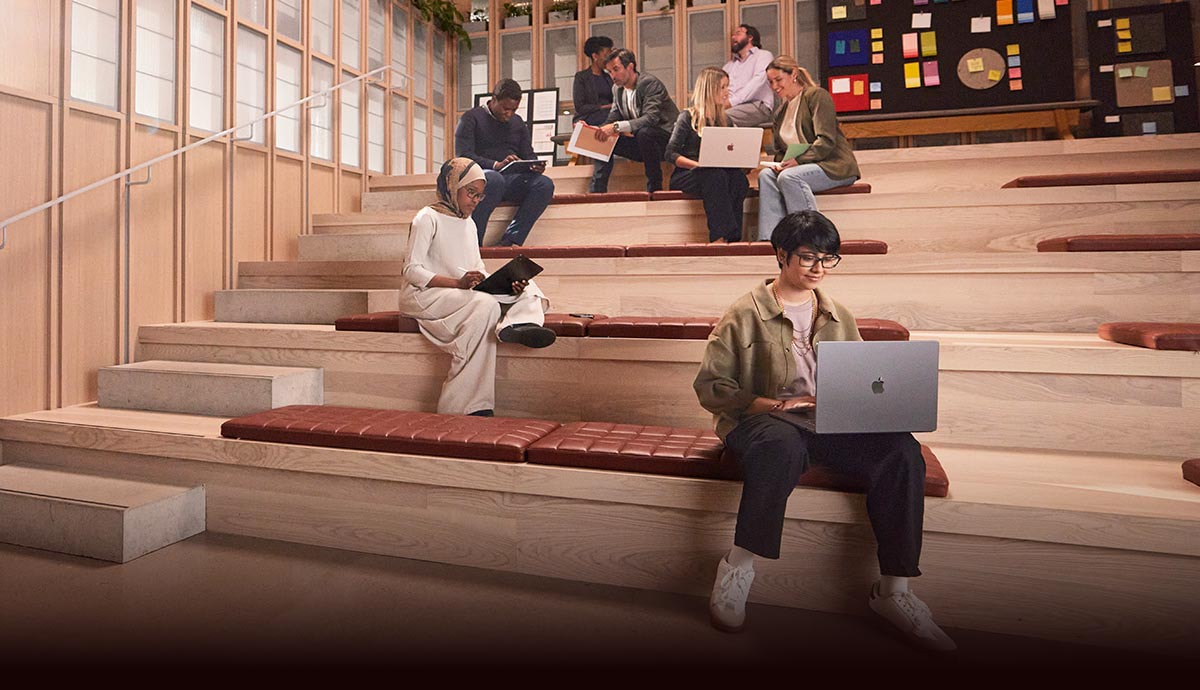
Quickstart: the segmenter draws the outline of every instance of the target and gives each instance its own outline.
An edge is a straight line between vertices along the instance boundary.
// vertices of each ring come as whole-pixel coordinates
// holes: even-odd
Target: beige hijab
[[[461,157],[448,160],[442,166],[437,182],[437,193],[440,200],[431,207],[437,212],[454,217],[461,218],[468,217],[459,210],[457,203],[457,193],[460,188],[474,181],[486,179],[482,170],[473,160]]]

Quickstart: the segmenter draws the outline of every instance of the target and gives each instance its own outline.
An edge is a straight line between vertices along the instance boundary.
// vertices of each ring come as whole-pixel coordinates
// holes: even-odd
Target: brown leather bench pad
[[[1006,188],[1053,187],[1064,186],[1102,185],[1184,182],[1200,181],[1200,169],[1175,170],[1120,171],[1031,176],[1018,177],[1002,186]]]
[[[770,242],[735,242],[733,243],[686,243],[631,245],[626,248],[626,256],[631,257],[716,256],[743,256],[774,255]],[[843,256],[854,255],[876,255],[888,253],[888,246],[886,242],[875,240],[843,240],[839,252]]]
[[[1126,322],[1111,322],[1102,324],[1098,328],[1098,335],[1105,340],[1153,349],[1168,350],[1200,351],[1200,323]]]
[[[624,257],[627,249],[623,246],[610,245],[576,246],[572,245],[554,246],[498,246],[480,247],[481,258],[511,258],[521,254],[531,259],[542,258],[591,258]]]
[[[1184,479],[1196,485],[1200,485],[1200,458],[1186,460],[1182,465],[1182,470]]]
[[[652,338],[669,339],[707,339],[720,317],[599,317],[588,326],[587,336],[594,337]],[[882,319],[864,319],[855,319],[861,336],[865,341],[898,340],[909,340],[910,332],[898,322]]]
[[[1136,235],[1080,235],[1044,240],[1037,244],[1037,251],[1042,252],[1111,252],[1134,251],[1177,251],[1200,250],[1200,234],[1138,234]]]
[[[385,452],[518,462],[524,461],[526,448],[560,426],[558,422],[495,417],[491,418],[389,410],[328,406],[295,405],[228,420],[221,427],[222,436],[239,439]]]
[[[362,331],[415,333],[419,332],[416,319],[401,314],[397,311],[385,311],[354,315],[340,318],[335,321],[335,330],[344,331]],[[587,333],[587,328],[593,319],[572,316],[568,314],[548,313],[545,317],[545,326],[561,337],[584,337]],[[602,315],[595,315],[595,318],[606,318]]]

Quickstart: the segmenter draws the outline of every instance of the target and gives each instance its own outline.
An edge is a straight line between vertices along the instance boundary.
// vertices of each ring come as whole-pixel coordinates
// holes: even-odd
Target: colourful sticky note
[[[1123,30],[1118,30],[1116,33],[1118,38],[1124,40],[1131,40],[1132,36],[1131,30],[1127,29]]]
[[[1177,85],[1174,89],[1175,97],[1180,98],[1187,97],[1189,94],[1189,89],[1188,85]]]
[[[839,40],[835,42],[835,53],[839,55],[845,54],[846,50],[846,42],[843,40]]]
[[[1132,47],[1131,42],[1118,42],[1117,49],[1117,53],[1128,53],[1132,52]]]
[[[881,92],[881,82],[870,82],[869,89],[871,93],[877,93]]]
[[[1010,56],[1019,55],[1020,51],[1020,47],[1019,44],[1008,44],[1006,47],[1006,55]]]
[[[1038,0],[1038,18],[1042,20],[1048,20],[1056,18],[1056,12],[1054,0]]]
[[[1157,122],[1153,121],[1147,121],[1142,123],[1142,130],[1143,134],[1157,134]]]
[[[988,79],[991,81],[999,81],[1002,76],[1001,70],[988,70]]]
[[[902,36],[903,52],[904,58],[913,58],[918,56],[918,33],[907,33]]]
[[[904,71],[905,75],[905,84],[906,88],[919,88],[921,84],[919,63],[915,62],[905,63]]]
[[[1110,64],[1108,65],[1099,65],[1099,72],[1104,73],[1110,73],[1114,71],[1114,66]]]
[[[1022,80],[1017,79],[1015,80],[1010,80],[1009,85],[1011,91],[1018,91],[1023,90]]]
[[[911,28],[916,29],[927,29],[931,27],[932,13],[914,13],[912,16]]]
[[[973,17],[971,21],[971,33],[989,33],[991,30],[991,16],[983,16],[981,17]]]
[[[880,41],[872,41],[872,52],[883,52],[883,41],[879,40]]]
[[[940,84],[940,79],[938,71],[938,66],[936,61],[927,61],[923,63],[924,83],[925,86],[936,86]]]
[[[881,99],[870,99],[870,110],[880,110],[882,107],[882,103]]]
[[[869,4],[872,5],[879,5],[881,4],[881,0],[870,0]]]
[[[1059,6],[1069,5],[1069,0],[1055,0],[1055,4]]]
[[[1129,68],[1119,68],[1117,71],[1117,77],[1122,79],[1127,78],[1132,78],[1133,74],[1133,70]]]
[[[859,40],[853,39],[849,41],[849,52],[852,54],[856,54],[861,52],[861,44]]]
[[[997,25],[1009,25],[1013,24],[1013,4],[1012,0],[997,0],[996,5],[996,9]]]
[[[842,5],[831,7],[831,19],[845,19],[847,16],[847,6]]]
[[[883,59],[884,56],[883,53],[874,53],[872,56],[872,64],[883,64],[884,60]]]
[[[871,39],[883,39],[883,28],[871,28]]]
[[[1008,57],[1007,62],[1008,67],[1019,67],[1021,64],[1020,56],[1015,55]]]
[[[916,6],[921,6],[929,4],[929,0],[913,0],[913,5]]]
[[[1139,65],[1134,67],[1134,76],[1138,78],[1143,78],[1148,77],[1149,73],[1148,67],[1143,65]]]
[[[982,58],[969,58],[967,61],[968,73],[978,73],[984,71],[984,63]]]
[[[1021,68],[1010,68],[1008,71],[1008,79],[1021,79]]]
[[[1120,115],[1111,115],[1104,118],[1105,123],[1120,123]]]
[[[937,55],[936,32],[932,31],[920,32],[920,45],[922,57],[932,57]]]
[[[862,96],[864,93],[864,82],[856,79],[853,83],[853,95],[858,96]]]
[[[833,94],[849,93],[851,90],[851,79],[848,77],[842,77],[838,78],[833,78],[829,81],[831,86],[830,91]]]
[[[1155,102],[1168,102],[1173,100],[1172,87],[1167,86],[1152,87],[1152,100]]]
[[[1130,29],[1130,22],[1129,18],[1117,18],[1116,21],[1116,29]]]
[[[1034,10],[1034,4],[1033,0],[1016,0],[1017,18],[1018,23],[1022,24],[1027,23],[1031,23],[1035,21]]]

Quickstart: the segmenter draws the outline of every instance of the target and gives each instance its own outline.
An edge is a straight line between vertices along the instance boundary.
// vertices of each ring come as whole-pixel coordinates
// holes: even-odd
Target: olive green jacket
[[[742,418],[747,407],[758,397],[775,398],[781,386],[791,384],[796,375],[794,358],[790,350],[794,325],[787,319],[771,291],[771,279],[763,282],[733,303],[709,336],[703,360],[694,385],[700,404],[714,415],[716,433],[723,440]],[[817,289],[816,294],[818,311],[813,330],[813,341],[862,341],[853,314]]]
[[[796,114],[795,128],[811,146],[807,151],[796,158],[798,164],[815,163],[833,180],[860,179],[861,175],[851,146],[841,131],[832,97],[827,90],[817,87],[806,87],[798,97],[801,101]],[[789,102],[784,101],[774,114],[773,142],[777,162],[788,148],[779,135]]]

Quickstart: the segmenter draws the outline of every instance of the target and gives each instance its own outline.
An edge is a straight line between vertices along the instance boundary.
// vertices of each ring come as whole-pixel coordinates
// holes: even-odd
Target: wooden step
[[[21,463],[0,465],[0,542],[121,563],[126,562],[205,531],[205,488],[201,485],[189,488],[79,474],[60,468]]]
[[[403,261],[406,256],[408,233],[406,228],[404,232],[396,233],[314,234],[299,236],[299,260],[304,261]]]
[[[323,371],[318,368],[284,367],[208,362],[151,360],[101,368],[98,373],[98,404],[102,407],[132,409],[216,416],[238,416],[295,404],[323,404]]]
[[[246,285],[244,289],[215,291],[214,296],[214,317],[216,321],[255,323],[333,324],[340,317],[366,312],[396,310],[398,306],[398,292],[393,289],[253,289],[254,285]]]
[[[1195,440],[1181,430],[1200,427],[1200,359],[1187,352],[1159,352],[1108,342],[1090,334],[959,333],[915,331],[910,337],[941,342],[939,430],[921,438],[929,443],[1188,457],[1195,456]],[[713,417],[699,406],[691,386],[705,349],[705,341],[604,338],[561,338],[550,348],[535,350],[500,344],[497,363],[497,413],[504,415],[568,421],[599,421],[708,428]],[[145,357],[193,361],[229,361],[266,365],[322,367],[325,372],[325,401],[337,405],[434,411],[450,360],[418,334],[336,331],[324,326],[248,325],[197,322],[140,328],[138,352]]]

